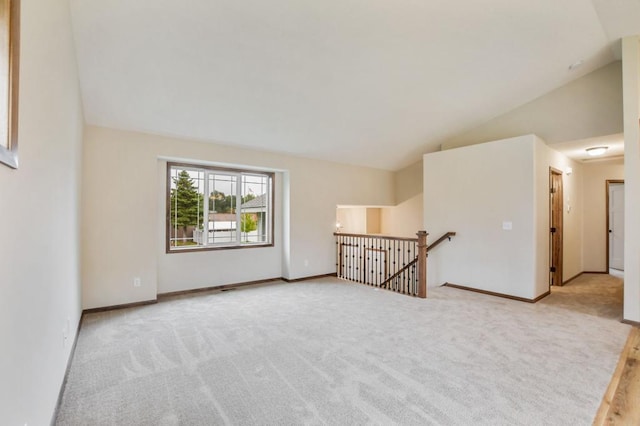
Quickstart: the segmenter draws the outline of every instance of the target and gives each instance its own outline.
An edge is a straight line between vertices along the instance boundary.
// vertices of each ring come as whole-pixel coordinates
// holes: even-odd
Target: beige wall
[[[424,229],[423,220],[423,163],[422,160],[395,172],[395,184],[396,206],[382,208],[380,218],[381,233],[387,235],[406,237],[415,237],[417,232]]]
[[[638,124],[640,119],[640,36],[634,36],[623,39],[622,47],[623,53],[624,126],[625,150],[625,251],[624,318],[631,321],[640,322],[640,222],[637,218],[640,218],[640,129]]]
[[[373,207],[343,206],[339,206],[336,210],[336,222],[340,224],[340,233],[367,234],[381,234],[381,208]]]
[[[536,134],[550,144],[561,142],[620,133],[623,127],[622,98],[622,83],[621,62],[614,62],[536,99],[474,128],[443,143],[441,148],[446,149],[529,134]]]
[[[381,208],[380,222],[381,226],[381,233],[386,235],[415,238],[417,231],[424,229],[423,220],[423,193],[418,194],[392,207]],[[434,234],[428,238],[438,238]]]
[[[366,208],[366,234],[381,234],[381,208]]]
[[[535,210],[536,222],[536,293],[541,294],[549,290],[549,249],[550,227],[549,220],[550,208],[549,181],[550,167],[562,172],[563,198],[563,272],[562,277],[563,283],[583,272],[583,223],[584,219],[583,210],[583,166],[547,146],[541,139],[536,137],[535,151],[536,195],[536,206]],[[565,173],[569,167],[573,170],[571,174]]]
[[[393,172],[238,148],[229,146],[93,127],[87,127],[85,134],[83,181],[82,239],[83,247],[83,307],[88,308],[155,299],[156,293],[213,286],[226,283],[284,276],[291,279],[335,272],[335,246],[334,235],[337,205],[389,205],[393,203]],[[276,201],[281,211],[276,219],[279,228],[274,247],[198,253],[164,254],[164,187],[163,160],[167,158],[259,167],[280,172],[283,195]],[[142,287],[134,288],[132,279],[137,276],[142,278]],[[247,267],[247,258],[253,255],[251,267]]]
[[[565,215],[564,278],[569,277],[581,272],[582,219],[581,204],[581,166],[549,148],[537,136],[529,135],[424,155],[424,224],[434,238],[448,231],[458,232],[452,242],[438,248],[429,255],[429,285],[440,285],[446,282],[531,299],[548,291],[549,242],[549,166],[564,170],[569,166],[573,166],[573,175],[564,177]],[[512,230],[503,229],[503,222],[511,222]],[[570,213],[566,213],[569,205],[573,206]],[[448,178],[443,182],[441,175]]]
[[[80,316],[79,247],[79,184],[81,139],[83,122],[77,79],[77,69],[70,30],[69,6],[67,0],[52,0],[44,2],[23,1],[21,13],[20,101],[19,110],[19,170],[12,170],[0,164],[0,222],[3,226],[0,241],[0,338],[0,425],[50,425]]]
[[[400,204],[422,193],[423,191],[423,161],[421,160],[396,172],[394,176],[394,185],[396,196],[396,204]]]
[[[366,234],[367,226],[367,207],[338,207],[336,210],[336,218],[341,227],[340,232],[345,233]]]
[[[509,112],[445,142],[442,146],[444,150],[529,133],[535,133],[545,140],[552,149],[554,142],[582,139],[619,133],[623,128],[623,66],[621,62],[614,62]],[[564,264],[563,279],[567,280],[577,273],[584,271],[604,271],[606,264],[605,235],[593,231],[595,227],[604,228],[604,207],[594,207],[603,203],[604,192],[591,196],[595,180],[600,179],[598,165],[586,163],[583,169],[578,165],[571,176],[564,175],[565,195]],[[627,122],[634,123],[625,128],[625,134],[637,131],[637,117],[631,112]],[[625,103],[629,96],[628,92],[637,97],[633,89],[625,89]],[[561,163],[566,161],[560,156],[553,155],[547,159],[555,159]],[[567,190],[567,185],[573,185],[575,193],[572,197]],[[640,277],[637,290],[640,295]],[[544,179],[540,173],[540,184]],[[546,157],[539,151],[538,156]],[[627,75],[637,75],[628,71]],[[570,204],[572,211],[566,210]],[[625,105],[625,112],[630,108]],[[544,216],[541,210],[540,217]]]
[[[583,255],[585,271],[591,271],[602,272],[606,271],[607,254],[606,249],[608,236],[606,226],[607,209],[606,200],[606,180],[613,180],[624,179],[624,162],[621,158],[617,160],[592,162],[584,164],[584,196],[583,200],[584,220],[584,244]]]

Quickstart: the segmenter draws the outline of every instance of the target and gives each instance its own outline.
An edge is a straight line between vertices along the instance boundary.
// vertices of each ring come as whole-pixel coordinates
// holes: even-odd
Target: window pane
[[[200,246],[204,243],[203,236],[204,192],[204,171],[184,168],[171,168],[170,219],[170,246],[174,248]]]
[[[264,175],[242,174],[241,196],[242,200],[241,209],[241,241],[243,244],[258,243],[265,243],[269,241],[268,231],[269,215],[269,205],[270,201],[269,192],[269,177]]]
[[[168,215],[167,251],[185,251],[189,249],[224,249],[250,245],[256,246],[273,245],[273,193],[273,175],[269,173],[236,170],[184,164],[168,163]]]
[[[209,173],[209,207],[208,230],[208,241],[210,244],[227,243],[236,243],[237,216],[236,213],[238,204],[236,198],[238,176],[214,173]]]

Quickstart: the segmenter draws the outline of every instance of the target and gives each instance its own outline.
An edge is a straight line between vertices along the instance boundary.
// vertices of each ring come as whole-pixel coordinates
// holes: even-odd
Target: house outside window
[[[167,252],[182,252],[187,251],[269,246],[273,246],[273,173],[212,167],[178,163],[167,163],[167,223],[166,242]]]

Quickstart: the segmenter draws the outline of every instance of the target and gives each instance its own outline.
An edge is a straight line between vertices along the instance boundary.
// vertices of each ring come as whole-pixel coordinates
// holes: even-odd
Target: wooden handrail
[[[362,237],[365,238],[375,238],[387,240],[408,241],[417,242],[418,240],[417,238],[399,237],[389,236],[374,234],[364,234],[348,233],[334,232],[333,235],[336,236]]]
[[[434,248],[445,240],[447,239],[451,242],[451,237],[456,235],[456,232],[451,232],[451,231],[446,233],[434,242],[431,244],[427,246],[427,252]]]
[[[387,284],[400,275],[415,264],[418,260],[418,256],[410,262],[401,269],[388,278],[382,283],[380,285],[381,288],[386,288]]]
[[[434,248],[445,240],[455,236],[457,232],[447,232],[431,245],[427,244],[427,232],[422,230],[417,233],[417,238],[395,237],[371,234],[360,234],[335,232],[336,240],[336,272],[338,277],[353,281],[423,298],[427,297],[427,261],[428,251]]]
[[[403,237],[383,236],[385,235],[368,234],[344,233],[334,232],[333,235],[336,236],[366,237],[383,239],[387,240],[391,240],[408,241],[418,242],[418,238]],[[446,233],[437,240],[431,244],[427,246],[427,251],[431,250],[441,243],[447,238],[451,242],[451,237],[455,236],[456,232],[451,231]]]

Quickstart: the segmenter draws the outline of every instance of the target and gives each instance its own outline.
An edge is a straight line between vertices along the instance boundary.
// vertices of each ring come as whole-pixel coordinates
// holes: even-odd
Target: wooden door
[[[562,256],[563,250],[563,197],[562,172],[552,168],[550,170],[550,263],[550,285],[562,286],[563,282],[562,280],[563,260]]]

